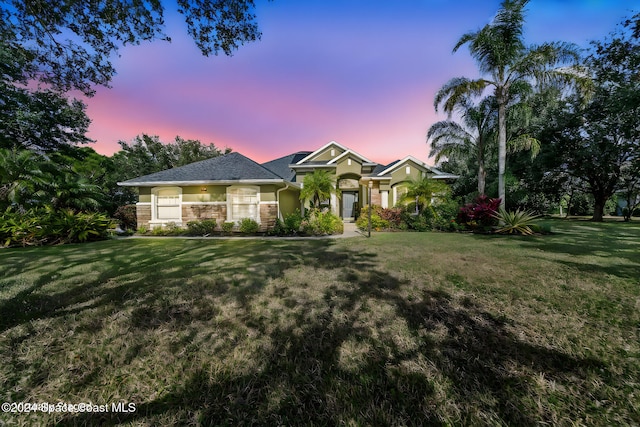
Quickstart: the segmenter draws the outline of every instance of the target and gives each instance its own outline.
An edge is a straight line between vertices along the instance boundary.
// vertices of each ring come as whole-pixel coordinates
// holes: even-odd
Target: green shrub
[[[281,218],[276,218],[274,226],[269,230],[267,232],[268,235],[275,236],[284,236],[286,235],[286,231],[283,220],[279,219]]]
[[[217,223],[215,219],[206,219],[202,220],[195,220],[187,222],[187,234],[194,236],[207,236],[215,233],[216,229]]]
[[[307,212],[306,217],[302,220],[301,225],[302,232],[307,235],[312,235],[314,236],[332,234],[339,234],[343,232],[343,223],[341,219],[329,211],[328,210],[324,211],[317,209],[312,209]]]
[[[223,224],[221,226],[222,231],[227,234],[231,233],[235,225],[235,223],[233,222],[223,222]]]
[[[290,213],[284,215],[284,219],[277,218],[274,226],[270,231],[269,229],[269,234],[279,236],[290,236],[299,234],[301,230],[301,226],[303,219],[303,217],[298,208],[294,212]]]
[[[590,194],[584,193],[575,193],[571,199],[571,203],[569,209],[570,215],[579,216],[585,216],[593,214],[593,198]]]
[[[0,215],[0,238],[3,245],[7,247],[12,246],[28,246],[46,244],[42,227],[38,225],[40,222],[36,216],[30,211],[24,214],[14,212],[9,208]]]
[[[155,236],[178,236],[187,234],[187,229],[184,228],[178,225],[174,222],[169,222],[163,225],[155,227],[151,230],[151,234]]]
[[[532,224],[529,226],[534,233],[545,234],[550,234],[552,233],[552,229],[551,224],[547,223],[534,223],[536,224]]]
[[[164,228],[165,232],[165,235],[175,236],[176,235],[181,235],[185,234],[185,229],[174,222],[168,222]]]
[[[440,231],[459,231],[462,227],[458,224],[456,220],[459,210],[459,204],[454,200],[446,200],[434,205],[433,208],[435,213],[435,217],[433,223],[433,228]]]
[[[407,211],[403,215],[403,220],[407,225],[408,229],[420,232],[431,231],[433,227],[434,216],[433,211],[430,207],[427,207],[424,212],[418,215],[412,214]]]
[[[151,229],[151,234],[154,236],[162,236],[166,235],[165,231],[163,227],[164,226],[156,226]]]
[[[108,237],[108,231],[112,226],[112,222],[105,214],[76,212],[67,209],[55,210],[51,208],[35,209],[20,213],[7,210],[0,215],[0,238],[3,246],[24,246],[60,244],[81,242],[104,239]]]
[[[301,224],[303,220],[303,217],[299,209],[297,209],[293,212],[285,215],[283,222],[285,234],[290,235],[294,235],[300,232]]]
[[[91,240],[98,240],[105,239],[108,234],[108,230],[112,224],[111,220],[104,214],[92,212],[90,213],[74,213],[70,210],[63,210],[64,223],[68,227],[62,233],[60,243],[84,242]]]
[[[260,227],[260,226],[254,219],[250,218],[242,218],[239,223],[239,230],[241,233],[248,234],[253,234],[258,232]]]
[[[381,211],[385,211],[380,207],[374,205],[371,215],[371,226],[372,230],[379,231],[389,229],[391,226],[391,222],[381,216]],[[369,221],[369,206],[364,206],[361,210],[358,218],[356,221],[356,226],[360,229],[364,231],[368,231]]]

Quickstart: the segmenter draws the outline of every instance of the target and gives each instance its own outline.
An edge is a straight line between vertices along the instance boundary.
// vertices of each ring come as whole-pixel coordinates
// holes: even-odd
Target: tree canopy
[[[605,202],[617,191],[625,187],[624,176],[640,172],[640,84],[640,38],[637,31],[640,13],[632,19],[628,20],[608,40],[593,42],[593,53],[587,58],[586,63],[593,79],[595,88],[592,96],[588,99],[576,99],[565,108],[564,121],[560,124],[555,141],[561,161],[560,169],[565,169],[570,175],[583,181],[594,199],[594,210],[593,219],[600,222],[603,218]]]
[[[167,2],[156,0],[111,0],[102,2],[78,0],[8,0],[0,2],[0,50],[4,58],[12,58],[8,64],[21,63],[19,75],[15,75],[9,80],[30,81],[39,81],[58,91],[65,92],[75,88],[89,95],[94,93],[93,85],[107,86],[116,72],[111,62],[121,46],[159,39],[170,41],[170,36],[165,33],[164,24]],[[260,35],[253,12],[254,0],[177,0],[177,11],[184,16],[189,32],[204,55],[217,54],[221,51],[229,55],[242,44],[259,39]],[[3,62],[3,75],[7,64]]]

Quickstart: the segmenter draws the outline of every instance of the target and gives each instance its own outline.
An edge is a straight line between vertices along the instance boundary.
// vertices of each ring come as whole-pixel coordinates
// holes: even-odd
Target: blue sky
[[[382,164],[408,154],[427,161],[426,131],[432,123],[447,117],[434,111],[433,98],[436,91],[451,78],[459,76],[478,77],[478,72],[465,47],[452,55],[452,49],[459,37],[488,23],[499,7],[500,1],[446,0],[399,1],[329,0],[276,0],[269,2],[259,0],[255,9],[263,40],[242,47],[231,57],[219,56],[203,57],[188,37],[180,16],[175,13],[167,13],[167,31],[173,43],[156,42],[123,48],[113,62],[118,72],[110,89],[100,88],[94,97],[87,100],[89,117],[93,120],[88,135],[97,141],[94,146],[99,153],[110,154],[118,150],[117,140],[129,141],[140,133],[150,133],[170,142],[177,135],[231,148],[259,161],[266,161],[292,152],[318,148],[333,139]],[[634,2],[627,0],[533,0],[529,3],[525,33],[526,42],[531,44],[549,41],[569,41],[586,48],[590,40],[605,38],[624,17],[632,16]]]

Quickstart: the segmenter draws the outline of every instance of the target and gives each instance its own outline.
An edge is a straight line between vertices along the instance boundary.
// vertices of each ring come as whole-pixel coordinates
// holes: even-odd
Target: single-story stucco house
[[[346,220],[352,220],[363,206],[369,204],[368,197],[369,181],[372,181],[371,204],[391,208],[401,200],[408,182],[426,176],[436,179],[451,180],[458,177],[440,171],[411,156],[383,165],[377,163],[332,140],[317,150],[299,152],[260,164],[237,152],[120,182],[119,186],[138,187],[137,219],[138,227],[152,228],[173,222],[178,225],[183,225],[192,220],[215,218],[219,224],[223,222],[236,222],[243,218],[252,218],[259,223],[263,231],[272,227],[277,219],[298,209],[304,210],[304,206],[299,199],[300,189],[305,175],[317,170],[327,170],[335,176],[341,193],[340,199],[333,195],[330,205],[335,214]]]

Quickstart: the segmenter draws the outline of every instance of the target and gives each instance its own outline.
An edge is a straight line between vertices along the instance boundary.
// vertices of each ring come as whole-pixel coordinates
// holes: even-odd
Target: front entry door
[[[342,191],[342,215],[343,219],[353,219],[358,208],[358,192],[350,192]]]

